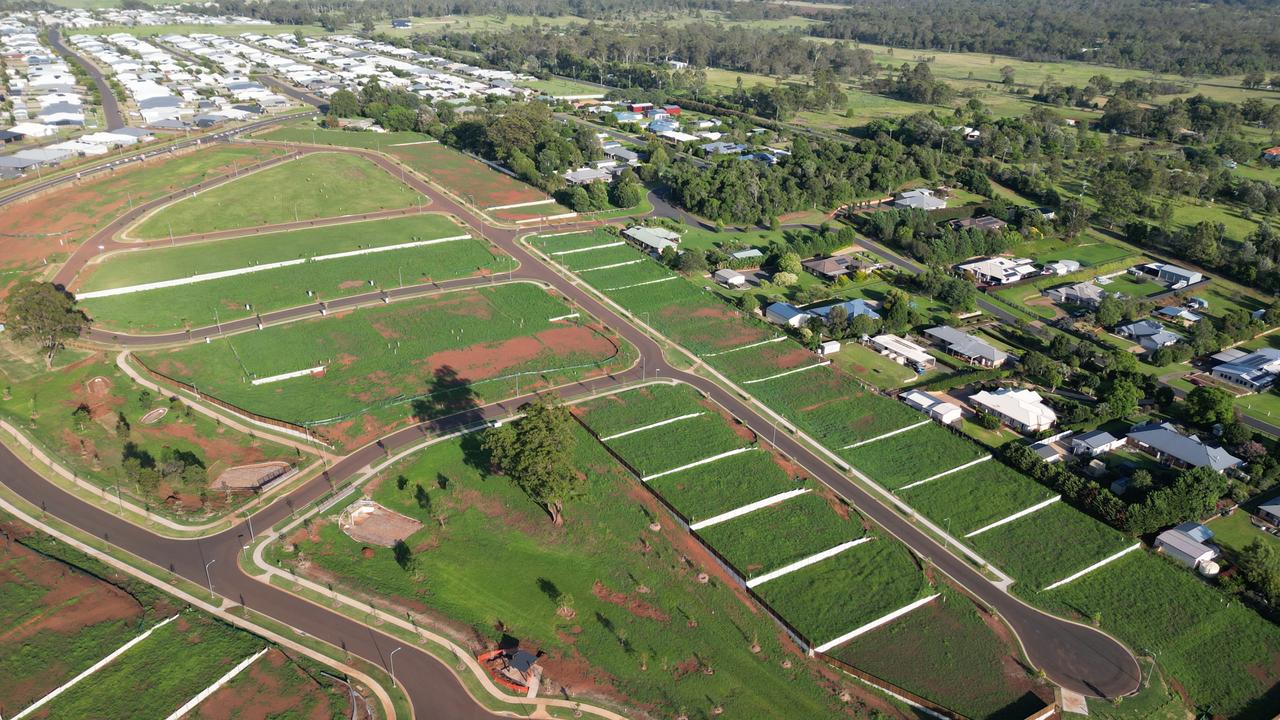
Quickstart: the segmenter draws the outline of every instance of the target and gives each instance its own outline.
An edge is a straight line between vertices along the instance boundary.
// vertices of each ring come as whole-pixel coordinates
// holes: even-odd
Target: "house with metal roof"
[[[988,285],[1002,285],[1017,282],[1025,278],[1039,273],[1030,259],[1024,258],[1012,258],[997,256],[960,264],[956,267],[979,282]]]
[[[901,395],[900,399],[909,406],[927,414],[931,418],[949,426],[963,419],[963,411],[959,406],[939,399],[927,393],[913,389]]]
[[[637,226],[621,231],[624,237],[633,241],[642,248],[658,255],[667,248],[677,249],[680,238],[679,234],[666,228]]]
[[[1208,541],[1214,536],[1209,529],[1197,523],[1188,522],[1160,533],[1156,538],[1155,547],[1166,555],[1193,569],[1198,570],[1208,563],[1219,557],[1220,553],[1217,547]]]
[[[1182,336],[1166,329],[1162,324],[1150,319],[1145,319],[1134,323],[1117,327],[1116,330],[1119,335],[1133,340],[1145,349],[1153,351],[1176,343],[1181,340]]]
[[[1091,457],[1096,457],[1121,447],[1126,443],[1126,438],[1118,438],[1108,432],[1100,430],[1096,430],[1074,436],[1070,440],[1070,446],[1073,454]]]
[[[987,232],[994,232],[1003,231],[1007,226],[1007,222],[998,218],[991,216],[984,216],[980,217],[955,219],[950,222],[951,228],[958,231],[965,230],[977,230]]]
[[[1043,294],[1055,303],[1062,304],[1077,305],[1087,307],[1096,307],[1107,294],[1105,290],[1092,281],[1087,281],[1073,284],[1061,286],[1045,290]]]
[[[1079,271],[1081,269],[1081,265],[1078,261],[1069,259],[1061,259],[1046,264],[1044,267],[1044,273],[1062,276]]]
[[[1258,513],[1262,519],[1275,525],[1280,525],[1280,494],[1258,507]]]
[[[936,197],[932,190],[924,188],[901,192],[893,202],[894,207],[919,209],[927,211],[944,209],[948,206],[946,200]]]
[[[1026,389],[1000,388],[993,392],[983,390],[971,396],[970,402],[997,416],[1006,424],[1023,432],[1038,432],[1050,428],[1057,420],[1056,413],[1043,402],[1043,398],[1035,391]]]
[[[1224,449],[1207,445],[1196,436],[1188,436],[1180,433],[1171,423],[1136,425],[1127,435],[1128,441],[1139,449],[1168,464],[1178,467],[1208,467],[1219,473],[1240,466],[1244,461],[1232,455]]]
[[[1167,320],[1181,323],[1185,325],[1193,324],[1203,319],[1201,315],[1199,315],[1184,307],[1173,306],[1161,307],[1156,311],[1159,316]]]
[[[925,330],[925,334],[942,346],[951,354],[961,358],[973,364],[989,368],[1000,367],[1009,359],[1009,355],[986,342],[949,326],[941,326]]]
[[[758,261],[764,259],[764,254],[759,250],[755,248],[750,248],[730,253],[730,257],[734,260],[739,261]]]
[[[1272,348],[1261,348],[1250,353],[1235,356],[1213,368],[1209,374],[1213,377],[1254,392],[1260,392],[1272,386],[1280,374],[1280,349]],[[1227,356],[1225,352],[1213,357]]]
[[[801,327],[815,316],[786,302],[777,302],[765,307],[765,317],[769,322],[794,328]]]
[[[850,300],[807,310],[814,316],[829,322],[830,313],[837,308],[843,308],[846,313],[846,317],[850,320],[858,316],[867,316],[874,320],[879,320],[881,316],[872,308],[872,304],[861,297]]]
[[[915,343],[893,334],[882,334],[869,339],[868,343],[872,349],[902,365],[910,365],[921,371],[931,369],[936,366],[936,359],[923,347]]]

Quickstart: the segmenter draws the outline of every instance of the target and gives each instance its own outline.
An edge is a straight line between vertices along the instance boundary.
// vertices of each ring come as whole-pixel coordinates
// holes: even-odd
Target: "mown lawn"
[[[747,386],[752,394],[830,448],[837,450],[855,442],[872,438],[919,421],[921,415],[903,404],[865,390],[850,376],[828,367],[823,367]]]
[[[129,231],[135,238],[150,239],[234,229],[371,212],[415,205],[421,197],[394,177],[364,158],[338,153],[320,153],[305,156],[231,181],[158,210]]]
[[[336,576],[337,585],[390,600],[419,604],[495,644],[505,633],[548,655],[541,661],[550,677],[592,675],[614,696],[642,706],[699,708],[706,715],[715,704],[736,717],[832,717],[839,703],[814,678],[807,661],[793,654],[791,669],[778,667],[785,654],[772,621],[743,603],[722,580],[699,584],[695,575],[708,560],[676,525],[663,519],[661,532],[647,529],[659,511],[630,477],[585,432],[578,431],[573,465],[585,474],[584,490],[565,504],[565,525],[559,528],[506,477],[484,474],[487,462],[472,439],[442,442],[390,469],[369,489],[376,501],[423,521],[425,526],[407,540],[413,559],[403,569],[390,548],[371,548],[370,556],[331,523],[340,507],[297,539],[297,553],[280,553],[289,565],[303,559]],[[755,637],[764,650],[759,656],[749,651]],[[681,556],[694,558],[695,567],[684,564]],[[569,679],[571,692],[583,689]]]
[[[254,134],[256,138],[263,140],[360,148],[365,149],[380,150],[404,143],[425,142],[436,142],[429,135],[413,132],[392,132],[382,133],[325,129],[317,127],[311,123],[300,123],[278,127],[263,133]]]
[[[846,506],[841,505],[838,513],[832,503],[838,502],[818,492],[811,492],[723,523],[700,530],[696,533],[734,566],[744,578],[750,578],[776,569],[863,536],[865,532],[859,517]]]

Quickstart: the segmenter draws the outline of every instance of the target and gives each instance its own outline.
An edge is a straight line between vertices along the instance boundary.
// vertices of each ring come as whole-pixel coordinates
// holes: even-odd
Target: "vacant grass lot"
[[[134,720],[140,717],[163,717],[176,710],[240,661],[262,648],[265,643],[253,636],[193,612],[186,612],[177,620],[157,630],[148,638],[102,669],[80,682],[45,706],[49,718],[99,718],[103,720]]]
[[[919,421],[920,414],[900,403],[863,389],[853,377],[828,367],[824,367],[748,386],[752,394],[783,415],[828,447],[837,450],[858,441],[869,439]]]
[[[1057,249],[1036,255],[1033,259],[1038,263],[1048,263],[1065,259],[1079,261],[1082,267],[1090,268],[1108,265],[1134,256],[1133,252],[1127,248],[1103,242],[1090,242],[1067,248]]]
[[[906,484],[924,479],[974,460],[986,454],[978,445],[932,422],[925,425],[843,452],[842,456],[854,467],[888,489],[895,490]]]
[[[766,451],[756,450],[728,457],[718,461],[651,480],[647,484],[656,491],[690,522],[705,519],[796,488],[798,478],[793,478]]]
[[[1038,687],[1026,671],[1017,643],[998,617],[986,613],[965,596],[944,586],[941,597],[901,620],[876,629],[831,652],[832,656],[862,670],[971,718],[1022,720],[1045,706],[1045,701],[1032,693],[1035,689],[1047,694],[1047,689]]]
[[[756,592],[815,645],[825,643],[908,604],[925,594],[928,586],[915,561],[903,545],[882,537],[878,537],[870,542],[856,546],[834,557],[757,586]]]
[[[810,372],[801,369],[819,364],[823,360],[819,356],[794,342],[784,340],[754,347],[745,348],[714,357],[711,361],[715,367],[734,381],[745,382],[773,377],[789,371]]]
[[[899,493],[900,498],[913,508],[959,537],[1049,498],[1052,494],[1048,489],[997,461],[989,461]],[[996,528],[987,532],[998,532],[1003,528]]]
[[[413,559],[403,569],[390,548],[372,548],[369,555],[331,523],[339,509],[288,541],[297,545],[297,553],[280,555],[290,565],[305,559],[341,587],[432,612],[464,631],[494,644],[506,633],[547,654],[541,662],[550,677],[569,684],[571,692],[598,691],[636,706],[701,708],[709,716],[711,706],[723,704],[726,714],[745,717],[829,717],[839,712],[837,700],[815,679],[810,662],[783,649],[773,622],[744,603],[721,577],[702,585],[694,577],[703,568],[715,574],[715,565],[676,524],[665,522],[659,533],[647,529],[659,508],[585,432],[575,431],[577,442],[573,464],[587,476],[584,491],[565,504],[565,526],[553,527],[545,513],[505,477],[484,474],[488,460],[474,452],[476,443],[457,439],[434,445],[374,481],[368,490],[379,503],[423,521],[424,527],[407,540]],[[758,656],[748,650],[753,638],[758,638],[764,651]],[[791,657],[793,668],[778,668],[784,657]]]
[[[647,476],[676,468],[745,446],[749,442],[734,431],[719,414],[708,414],[681,421],[678,425],[660,427],[607,441],[608,446],[643,476]]]
[[[417,203],[419,196],[382,169],[364,158],[338,153],[320,153],[308,155],[265,170],[247,175],[160,209],[129,231],[135,238],[150,239],[234,229],[371,212],[410,206]]]
[[[458,151],[439,143],[388,146],[383,149],[412,169],[436,181],[446,189],[482,209],[506,205],[548,199],[542,191],[491,168],[483,163]]]
[[[750,578],[776,569],[863,536],[865,532],[859,517],[838,501],[817,492],[812,492],[696,532],[700,536],[735,567],[744,578]]]
[[[687,414],[711,412],[701,404],[701,394],[685,384],[652,384],[636,389],[596,399],[577,405],[576,410],[593,431],[602,438]],[[674,428],[668,426],[668,432]]]
[[[1135,541],[1063,502],[1057,502],[1037,512],[967,540],[977,553],[1028,588],[1039,589],[1070,576],[1132,545]]]
[[[1273,716],[1280,694],[1280,668],[1275,660],[1280,656],[1280,628],[1201,580],[1186,568],[1170,560],[1145,552],[1136,552],[1074,582],[1051,591],[1032,594],[1031,587],[1022,588],[1022,594],[1046,609],[1088,622],[1092,620],[1140,653],[1154,654],[1166,675],[1183,687],[1196,707],[1212,707],[1215,714],[1242,720],[1264,720]],[[1204,657],[1213,657],[1213,664],[1205,665]]]
[[[295,422],[317,424],[333,422],[383,407],[418,402],[402,412],[433,415],[465,409],[475,402],[504,396],[514,389],[517,374],[526,373],[520,387],[526,390],[591,373],[602,364],[625,358],[627,352],[589,326],[550,320],[571,313],[566,305],[534,284],[515,283],[369,308],[218,339],[212,343],[140,354],[140,358],[154,369],[253,412]],[[324,365],[324,373],[254,386],[248,381]]]
[[[555,234],[548,236],[532,236],[528,241],[532,246],[554,257],[558,257],[565,251],[570,251],[610,244],[624,242],[620,236],[601,230],[590,232],[576,233],[565,235]]]
[[[638,256],[634,249],[625,245],[617,245],[609,247],[601,247],[593,249],[585,249],[581,251],[554,257],[557,262],[573,272],[602,272],[610,266],[626,263],[639,264],[648,261]],[[631,267],[625,264],[622,268]],[[589,275],[584,279],[591,280]],[[591,270],[596,268],[601,270]]]
[[[272,141],[360,148],[380,151],[403,143],[436,142],[433,138],[424,134],[413,132],[392,132],[382,133],[325,129],[306,121],[281,126],[255,135],[258,139]]]

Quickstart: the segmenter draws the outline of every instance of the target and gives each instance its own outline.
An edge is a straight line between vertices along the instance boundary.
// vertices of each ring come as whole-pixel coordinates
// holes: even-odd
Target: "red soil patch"
[[[233,682],[219,689],[198,706],[196,713],[202,718],[208,720],[266,720],[287,715],[291,717],[305,717],[309,720],[326,720],[335,716],[335,708],[330,707],[331,697],[346,706],[346,693],[326,694],[326,688],[296,666],[278,649],[272,649],[254,663]],[[315,700],[306,716],[291,714],[302,711],[309,704],[308,700]],[[346,716],[342,711],[337,715]]]
[[[257,463],[266,459],[265,453],[259,448],[241,445],[232,440],[214,436],[197,435],[194,425],[184,423],[172,422],[158,427],[140,427],[135,430],[144,436],[160,440],[176,438],[190,442],[200,447],[208,465],[221,461],[234,465]]]
[[[459,377],[473,381],[502,375],[505,371],[536,359],[549,352],[553,357],[574,352],[605,358],[614,354],[616,347],[609,341],[584,325],[548,329],[531,336],[519,337],[496,343],[488,343],[439,352],[422,359],[417,363],[431,369],[448,366],[457,371]]]
[[[364,281],[356,280],[342,281],[338,287],[343,290],[358,288],[366,284]]]
[[[666,622],[671,618],[663,611],[643,601],[623,593],[611,590],[605,586],[597,579],[592,588],[592,592],[595,597],[601,600],[627,609],[633,616]]]

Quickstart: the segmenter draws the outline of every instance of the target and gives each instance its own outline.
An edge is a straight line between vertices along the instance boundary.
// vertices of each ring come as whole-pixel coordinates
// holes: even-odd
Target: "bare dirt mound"
[[[237,490],[255,490],[288,473],[291,468],[289,463],[277,461],[231,467],[221,472],[213,482],[214,489],[237,491]]]
[[[388,547],[394,547],[396,543],[404,540],[422,527],[422,523],[414,519],[391,510],[367,498],[362,498],[344,510],[339,519],[339,526],[345,534],[358,542]]]

